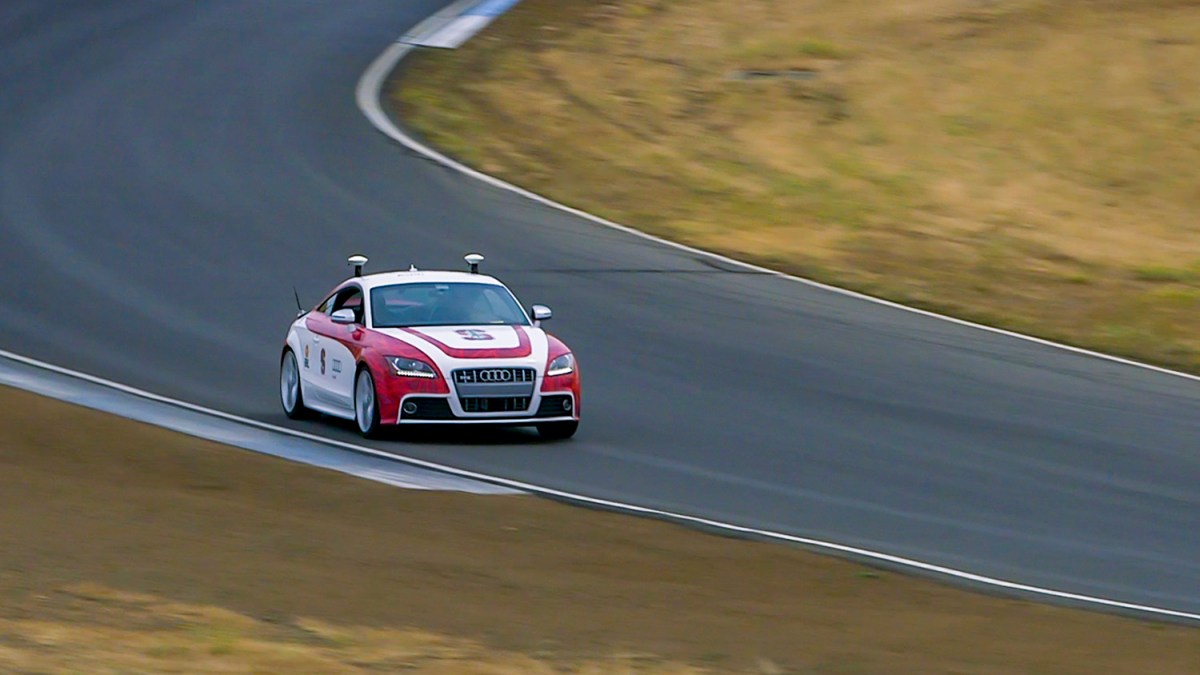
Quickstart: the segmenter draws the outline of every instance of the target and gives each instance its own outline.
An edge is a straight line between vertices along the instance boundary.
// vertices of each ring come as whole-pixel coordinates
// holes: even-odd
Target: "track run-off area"
[[[583,426],[569,443],[543,443],[533,433],[446,434],[368,444],[393,454],[554,491],[866,550],[1026,586],[1168,610],[1180,618],[1200,616],[1200,454],[1196,447],[1200,385],[1190,379],[923,315],[739,266],[602,226],[466,176],[401,147],[370,125],[356,105],[355,88],[363,72],[396,37],[441,6],[439,2],[195,3],[12,0],[0,8],[0,217],[1,349],[234,416],[361,445],[348,424],[286,421],[277,402],[278,355],[287,321],[294,315],[293,284],[308,305],[346,274],[345,255],[364,252],[374,269],[460,267],[462,253],[478,250],[524,302],[554,307],[550,329],[575,348],[585,379]]]

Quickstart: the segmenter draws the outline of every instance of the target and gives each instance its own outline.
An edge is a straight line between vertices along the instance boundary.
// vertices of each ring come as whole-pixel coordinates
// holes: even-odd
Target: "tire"
[[[284,411],[289,419],[306,419],[312,417],[312,412],[303,404],[302,389],[300,378],[300,371],[294,353],[288,348],[281,361],[280,374],[280,387],[281,403]]]
[[[355,421],[359,431],[365,438],[378,438],[381,428],[378,400],[373,378],[368,368],[364,367],[356,375],[354,404],[355,410]]]
[[[579,421],[572,421],[570,422],[561,422],[545,423],[536,425],[537,431],[542,438],[548,440],[564,440],[570,438],[577,432]]]

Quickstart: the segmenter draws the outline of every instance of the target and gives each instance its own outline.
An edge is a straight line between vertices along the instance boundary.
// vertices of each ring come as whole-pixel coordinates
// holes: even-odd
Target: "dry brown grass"
[[[1200,658],[1200,630],[983,595],[778,545],[719,537],[652,520],[573,508],[529,497],[499,497],[403,490],[219,445],[0,387],[0,673],[259,672],[394,672],[411,666],[430,672],[694,672],[890,674],[985,673],[992,675],[1065,674],[1195,675]]]
[[[461,51],[420,54],[395,95],[405,120],[427,137],[470,163],[553,197],[671,238],[909,303],[1195,371],[1200,366],[1200,2],[1179,0],[862,0],[632,1],[615,4],[554,0],[527,0]],[[798,70],[807,78],[737,79],[746,70]]]
[[[608,658],[567,661],[536,657],[487,647],[472,641],[417,630],[340,626],[312,619],[265,621],[217,607],[177,603],[154,595],[124,592],[94,584],[74,584],[42,598],[40,614],[54,618],[0,620],[0,673],[184,673],[274,673],[328,675],[380,672],[408,672],[483,675],[642,673],[654,675],[685,675],[703,671],[639,654],[615,654]]]

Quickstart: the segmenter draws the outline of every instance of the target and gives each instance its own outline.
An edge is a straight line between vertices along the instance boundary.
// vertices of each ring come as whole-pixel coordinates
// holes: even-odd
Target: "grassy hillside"
[[[411,61],[393,96],[407,125],[466,162],[558,199],[666,237],[912,304],[1090,347],[1200,372],[1200,58],[1200,2],[1179,0],[775,0],[593,3],[580,0],[527,0],[460,51],[424,52]]]

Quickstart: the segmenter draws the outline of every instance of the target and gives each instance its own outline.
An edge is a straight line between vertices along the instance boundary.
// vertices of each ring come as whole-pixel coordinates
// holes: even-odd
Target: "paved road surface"
[[[292,284],[309,303],[346,274],[345,254],[370,254],[372,267],[459,267],[462,253],[478,249],[527,303],[544,302],[557,310],[551,328],[576,349],[584,370],[586,420],[574,442],[545,445],[523,431],[500,434],[492,443],[458,436],[381,444],[414,456],[597,496],[832,540],[1054,588],[1200,613],[1200,386],[1188,381],[927,318],[767,276],[717,268],[688,254],[595,226],[485,187],[400,150],[367,124],[353,104],[355,80],[383,47],[440,3],[385,0],[213,2],[4,0],[0,16],[0,348],[254,418],[286,424],[276,401],[277,354],[293,307]],[[318,422],[299,426],[340,438],[353,437],[348,427]]]

